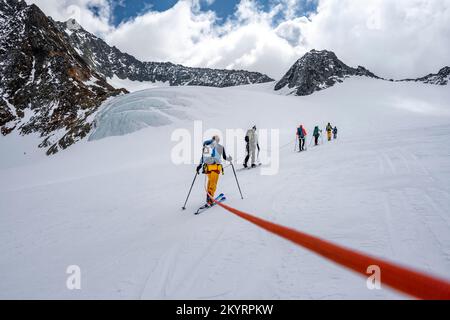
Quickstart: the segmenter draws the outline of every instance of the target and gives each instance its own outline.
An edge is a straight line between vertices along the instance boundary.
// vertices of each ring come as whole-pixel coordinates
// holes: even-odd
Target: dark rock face
[[[426,84],[439,85],[446,85],[449,83],[450,79],[450,67],[446,67],[442,68],[437,74],[430,74],[424,77],[416,79],[409,79],[401,80],[399,81],[416,82],[421,82]]]
[[[74,20],[68,20],[70,21],[57,23],[60,30],[71,44],[90,66],[95,69],[106,78],[111,78],[115,75],[121,79],[128,79],[136,81],[166,82],[173,86],[191,85],[200,86],[223,87],[269,82],[274,80],[263,74],[256,72],[251,72],[239,70],[220,70],[204,68],[191,68],[170,63],[142,62],[130,55],[122,52],[115,47],[111,47],[101,39],[86,31]]]
[[[43,139],[39,147],[47,148],[47,154],[54,154],[60,149],[64,149],[86,136],[91,129],[92,122],[91,116],[105,99],[127,91],[115,89],[108,84],[103,77],[90,67],[68,42],[52,20],[47,17],[36,5],[27,6],[24,1],[12,0],[0,0],[0,123],[1,131],[4,136],[16,128],[21,134],[37,133]]]
[[[277,91],[287,86],[293,94],[301,96],[309,95],[313,93],[330,87],[336,84],[344,81],[344,79],[353,76],[364,76],[372,78],[381,79],[363,67],[351,68],[338,59],[334,53],[329,51],[319,51],[313,50],[306,54],[294,64],[282,79],[276,84],[275,89]]]

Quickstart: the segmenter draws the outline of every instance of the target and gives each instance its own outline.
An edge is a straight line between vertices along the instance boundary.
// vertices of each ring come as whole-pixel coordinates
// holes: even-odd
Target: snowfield
[[[180,210],[194,175],[194,164],[174,165],[171,159],[172,148],[178,143],[170,139],[175,129],[184,128],[193,133],[195,120],[203,120],[203,129],[247,129],[255,124],[262,129],[280,129],[280,169],[277,175],[263,176],[256,170],[238,172],[245,199],[241,200],[230,167],[220,179],[218,191],[227,194],[227,204],[265,219],[306,232],[354,249],[445,278],[450,279],[450,93],[448,87],[353,78],[339,85],[306,97],[283,96],[272,91],[273,83],[230,88],[180,87],[157,88],[140,91],[108,101],[97,115],[97,128],[91,137],[52,157],[45,157],[42,150],[35,150],[35,137],[0,136],[0,298],[127,299],[402,299],[406,297],[383,286],[381,290],[367,290],[366,279],[271,234],[217,207],[197,217],[192,214],[204,201],[204,176],[198,178],[186,211]],[[339,138],[301,154],[293,152],[296,127],[302,122],[311,134],[316,123],[323,128],[329,120],[340,129]],[[66,268],[77,264],[81,270],[81,290],[68,290]],[[242,155],[230,147],[228,152],[238,157],[237,164],[242,163]],[[261,145],[266,152],[270,145]]]

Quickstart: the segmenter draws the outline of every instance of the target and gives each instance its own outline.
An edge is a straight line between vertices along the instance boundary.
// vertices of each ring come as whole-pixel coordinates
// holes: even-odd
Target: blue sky
[[[164,11],[170,8],[176,4],[178,0],[109,0],[113,4],[114,10],[111,23],[117,26],[122,22],[129,20],[150,10],[157,11]],[[227,18],[233,15],[236,7],[240,0],[215,0],[210,4],[206,1],[200,1],[201,6],[201,10],[206,11],[211,10],[215,12],[220,21],[226,21]],[[298,10],[298,15],[303,15],[316,10],[316,1],[312,1],[302,0]],[[270,7],[278,2],[277,0],[257,0],[258,4],[266,11],[269,11]],[[95,8],[91,9],[95,12]]]

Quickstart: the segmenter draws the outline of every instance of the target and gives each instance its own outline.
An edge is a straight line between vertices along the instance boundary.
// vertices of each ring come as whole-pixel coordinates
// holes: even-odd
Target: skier
[[[336,141],[337,138],[338,130],[336,126],[333,128],[333,136]]]
[[[332,134],[333,128],[329,122],[328,125],[326,127],[328,141],[331,141],[332,137]]]
[[[252,168],[256,167],[256,150],[257,148],[259,154],[260,149],[259,145],[256,125],[252,127],[254,128],[248,130],[245,137],[247,155],[244,162],[244,168],[248,168],[248,162],[251,156],[251,166]]]
[[[318,142],[320,136],[322,132],[323,131],[319,129],[319,126],[316,126],[314,129],[313,135],[315,139],[315,146],[318,146],[319,142],[319,140]]]
[[[224,146],[220,144],[220,137],[216,135],[212,139],[208,140],[203,143],[203,154],[201,162],[197,168],[197,172],[198,174],[203,167],[203,173],[207,175],[208,177],[206,205],[210,206],[214,204],[214,201],[208,196],[210,195],[214,198],[220,174],[224,174],[223,169],[222,163],[222,159],[228,161],[232,162],[232,157],[226,155],[226,152]]]
[[[307,133],[303,125],[300,125],[297,129],[297,137],[299,141],[299,152],[301,152],[305,150],[305,142],[307,134]]]

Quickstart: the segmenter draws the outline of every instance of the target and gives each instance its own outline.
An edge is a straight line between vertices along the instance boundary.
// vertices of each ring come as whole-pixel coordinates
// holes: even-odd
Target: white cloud
[[[321,0],[317,15],[312,17],[312,22],[302,29],[307,46],[322,49],[327,48],[333,50],[346,63],[363,65],[382,76],[398,78],[419,76],[436,71],[445,65],[450,65],[450,0],[369,0],[361,1],[339,0]]]
[[[66,21],[70,19],[76,19],[86,30],[99,35],[103,35],[109,33],[113,28],[109,23],[112,10],[111,5],[107,0],[26,0],[27,4],[36,4],[47,15],[58,21]],[[97,8],[99,15],[95,15],[89,8],[93,7]]]
[[[170,61],[187,65],[220,68],[231,68],[244,69],[263,72],[278,78],[300,55],[304,53],[304,49],[290,45],[288,35],[279,37],[280,30],[273,28],[272,21],[274,17],[280,10],[279,6],[268,12],[262,11],[254,1],[243,0],[238,5],[234,16],[223,25],[217,25],[215,13],[209,12],[201,12],[195,9],[190,1],[180,1],[172,8],[164,12],[150,12],[120,26],[106,37],[108,42],[142,60],[157,61]]]
[[[398,78],[421,76],[450,64],[450,0],[319,0],[318,12],[308,17],[298,17],[299,7],[316,0],[278,0],[269,12],[263,11],[254,0],[241,0],[234,15],[222,25],[218,25],[215,13],[199,11],[199,3],[206,0],[181,0],[173,7],[163,12],[149,11],[117,27],[109,25],[111,8],[107,0],[27,0],[36,3],[48,14],[59,20],[67,20],[67,6],[76,5],[80,8],[80,23],[87,29],[103,36],[110,43],[142,60],[153,61],[170,61],[187,65],[221,68],[240,68],[263,72],[273,77],[280,78],[295,60],[312,48],[333,50],[346,63],[353,66],[360,64],[365,66],[381,76]],[[88,10],[88,6],[93,4],[101,9],[98,18]]]

